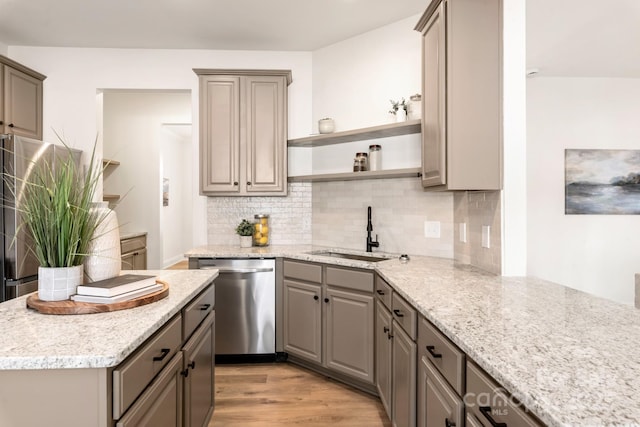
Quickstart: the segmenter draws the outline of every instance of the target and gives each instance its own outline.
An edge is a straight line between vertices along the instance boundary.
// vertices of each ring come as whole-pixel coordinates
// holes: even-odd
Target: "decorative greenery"
[[[388,112],[395,115],[400,108],[404,109],[406,112],[408,107],[404,98],[401,99],[403,100],[399,101],[390,100],[390,102],[392,106],[390,111]]]
[[[235,230],[238,235],[242,236],[253,236],[254,224],[245,219],[242,219],[242,220]]]
[[[98,182],[103,171],[95,157],[97,138],[94,145],[89,164],[84,173],[74,160],[72,150],[56,132],[58,138],[67,150],[62,156],[58,155],[55,160],[55,166],[49,161],[43,159],[37,162],[33,161],[26,178],[20,179],[3,174],[6,183],[16,183],[8,186],[16,199],[15,209],[19,212],[23,221],[20,227],[26,227],[33,237],[33,247],[28,249],[34,253],[42,267],[69,267],[81,265],[88,254],[88,247],[96,229],[106,217],[106,213],[99,213],[90,209]]]

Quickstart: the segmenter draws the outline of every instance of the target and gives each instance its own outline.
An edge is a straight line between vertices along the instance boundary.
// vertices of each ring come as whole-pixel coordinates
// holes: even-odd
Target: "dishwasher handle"
[[[220,274],[246,273],[272,272],[275,269],[271,268],[222,268],[214,266],[204,266],[199,269],[217,269]]]

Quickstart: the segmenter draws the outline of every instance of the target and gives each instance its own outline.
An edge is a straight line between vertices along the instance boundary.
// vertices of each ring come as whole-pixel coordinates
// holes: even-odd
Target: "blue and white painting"
[[[596,214],[605,215],[640,214],[640,150],[575,149],[566,149],[565,154],[565,214]]]

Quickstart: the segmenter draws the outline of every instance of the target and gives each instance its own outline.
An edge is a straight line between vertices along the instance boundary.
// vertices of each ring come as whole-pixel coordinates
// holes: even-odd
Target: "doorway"
[[[159,269],[167,267],[183,259],[183,255],[192,245],[192,216],[194,197],[192,186],[192,145],[191,118],[192,111],[191,90],[135,90],[103,89],[100,95],[102,99],[102,157],[120,162],[117,166],[109,166],[103,177],[103,193],[115,196],[111,202],[118,216],[121,234],[147,232],[147,269]]]

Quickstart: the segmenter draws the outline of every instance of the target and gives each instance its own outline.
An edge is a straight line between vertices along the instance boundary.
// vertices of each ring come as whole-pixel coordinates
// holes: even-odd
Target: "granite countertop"
[[[402,264],[393,254],[389,260],[373,263],[313,255],[308,253],[322,248],[307,246],[276,246],[243,249],[221,246],[206,246],[188,251],[187,257],[282,257],[376,270],[402,296],[414,305],[420,313],[433,323],[476,363],[486,371],[546,424],[553,426],[640,425],[640,310],[590,295],[564,286],[530,277],[500,277],[446,259],[412,256],[410,262]],[[344,251],[362,255],[361,251]]]
[[[130,272],[144,274],[155,274],[170,285],[169,296],[151,304],[130,309],[105,313],[78,315],[45,315],[26,308],[26,296],[11,300],[0,304],[0,323],[5,326],[0,337],[0,370],[39,369],[104,368],[115,366],[121,362],[149,337],[178,312],[217,276],[217,270],[147,270]]]

